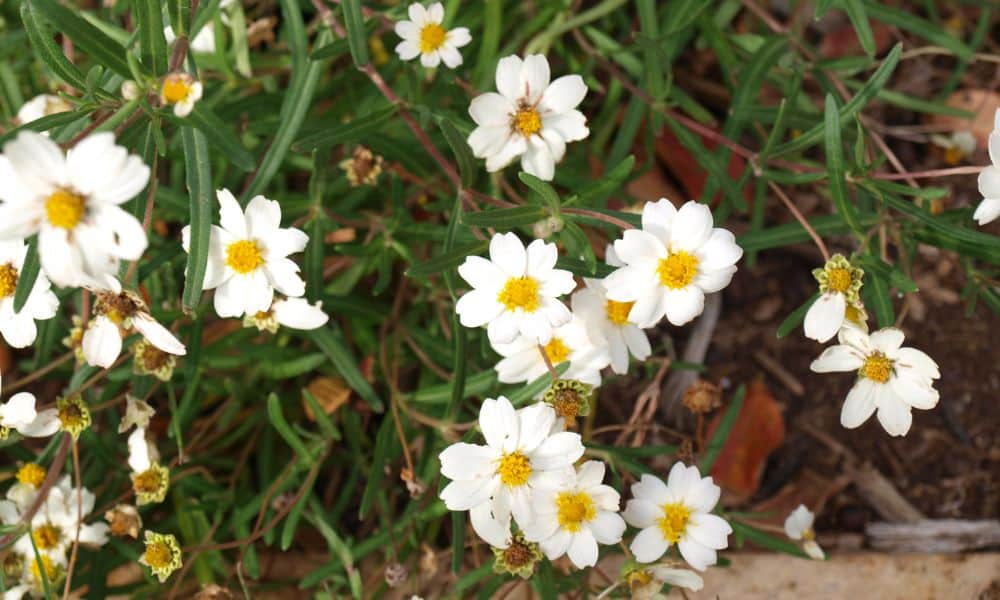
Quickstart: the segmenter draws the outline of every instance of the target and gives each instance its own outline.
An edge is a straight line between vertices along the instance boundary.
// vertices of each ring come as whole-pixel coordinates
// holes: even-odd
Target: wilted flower
[[[784,528],[787,536],[792,539],[803,542],[803,550],[812,558],[816,560],[822,560],[826,557],[823,551],[815,540],[815,534],[813,530],[814,514],[801,504],[785,519]]]
[[[274,301],[268,310],[245,315],[243,321],[244,327],[255,327],[260,331],[277,332],[279,326],[300,330],[312,330],[321,327],[327,323],[329,319],[328,315],[322,310],[322,300],[313,304],[302,298],[283,298]]]
[[[373,185],[377,180],[383,169],[383,157],[372,153],[369,149],[359,145],[350,157],[340,161],[339,166],[345,173],[351,186],[356,187],[363,185]]]
[[[491,547],[495,558],[493,571],[498,574],[509,574],[518,576],[524,579],[528,579],[533,575],[536,565],[544,556],[538,544],[526,540],[521,532],[517,532],[511,538],[505,548]]]
[[[182,566],[181,553],[180,547],[175,536],[171,534],[163,534],[152,531],[146,530],[144,535],[145,551],[139,559],[139,563],[148,566],[161,583],[166,581],[173,572]]]

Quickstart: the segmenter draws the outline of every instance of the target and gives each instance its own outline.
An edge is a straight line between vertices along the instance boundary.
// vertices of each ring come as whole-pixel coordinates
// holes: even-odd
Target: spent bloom
[[[282,298],[274,301],[268,310],[245,315],[243,321],[244,327],[255,327],[260,331],[277,332],[279,326],[300,330],[312,330],[321,327],[327,323],[329,317],[322,309],[322,301],[311,303],[303,298]]]
[[[554,328],[550,339],[539,348],[539,343],[534,338],[522,335],[509,344],[493,344],[493,348],[503,357],[495,367],[500,382],[505,383],[529,382],[546,373],[548,368],[542,354],[543,352],[554,367],[568,361],[570,367],[561,375],[567,379],[573,379],[595,387],[601,384],[600,370],[609,365],[610,360],[607,349],[603,344],[595,345],[584,322],[578,317],[574,315],[569,322]]]
[[[848,326],[841,329],[838,339],[840,343],[826,349],[810,366],[811,370],[818,373],[856,371],[858,378],[848,394],[841,413],[841,424],[846,428],[859,428],[874,412],[887,433],[893,436],[904,436],[912,425],[912,409],[932,409],[938,404],[939,395],[933,384],[940,376],[937,364],[925,353],[916,349],[902,346],[904,335],[900,329],[884,328],[869,335],[857,327]]]
[[[299,273],[299,267],[286,256],[304,250],[309,237],[297,228],[280,228],[281,208],[278,202],[259,196],[253,197],[244,211],[232,193],[225,189],[219,189],[216,194],[220,205],[220,226],[212,226],[207,268],[203,285],[204,289],[216,289],[214,305],[219,317],[235,317],[267,311],[271,307],[275,290],[291,297],[303,296],[306,286]],[[190,225],[182,230],[183,248],[190,252]]]
[[[129,436],[127,442],[129,452],[128,457],[128,464],[132,471],[131,477],[133,490],[136,496],[136,505],[141,506],[146,504],[163,502],[169,487],[169,470],[158,463],[158,454],[155,447],[146,440],[146,432],[144,428],[137,427]]]
[[[668,595],[660,593],[665,583],[675,587],[680,587],[694,591],[700,591],[704,585],[703,579],[693,571],[680,567],[681,563],[674,561],[668,560],[652,565],[645,565],[630,569],[624,576],[624,583],[628,586],[631,600],[668,600]]]
[[[460,511],[469,510],[472,525],[477,534],[493,546],[505,548],[509,545],[511,515],[522,528],[533,519],[532,494],[536,487],[552,480],[566,477],[568,469],[584,452],[580,434],[555,430],[556,416],[552,407],[539,403],[517,410],[502,396],[496,399],[486,399],[480,408],[479,425],[487,445],[479,445],[460,442],[451,445],[440,453],[441,473],[452,480],[439,494],[449,510]]]
[[[30,131],[23,131],[4,145],[0,164],[0,240],[19,240],[38,234],[38,249],[42,269],[52,282],[61,286],[99,285],[104,275],[116,273],[120,260],[137,260],[147,247],[146,232],[136,217],[119,207],[146,188],[151,172],[139,157],[116,145],[113,133],[91,134],[66,153],[56,144],[44,136]]]
[[[524,528],[526,538],[530,541],[536,541],[549,559],[554,560],[565,554],[578,569],[596,565],[598,555],[598,544],[618,544],[627,526],[618,512],[620,507],[620,495],[611,487],[602,483],[605,473],[605,465],[599,461],[587,461],[576,471],[571,470],[565,479],[553,481],[555,486],[549,487],[543,483],[533,496],[534,519]]]
[[[813,274],[819,285],[820,295],[807,311],[804,321],[804,330],[806,337],[822,343],[834,337],[847,320],[858,320],[850,317],[863,314],[864,308],[859,293],[862,286],[864,271],[852,265],[846,258],[839,254],[834,254],[826,263],[823,268],[813,269]]]
[[[161,104],[172,105],[175,116],[183,118],[189,115],[193,109],[196,102],[201,99],[203,92],[202,83],[189,74],[182,72],[175,72],[165,76],[161,84],[160,93]]]
[[[517,56],[510,56],[500,59],[495,73],[497,92],[489,92],[473,98],[468,112],[477,125],[467,139],[476,158],[485,158],[487,171],[497,172],[519,157],[524,171],[546,181],[553,180],[555,166],[565,155],[566,143],[583,140],[589,135],[585,116],[576,109],[587,93],[587,87],[580,75],[565,75],[550,83],[550,67],[544,55],[529,55],[523,60]]]
[[[984,225],[1000,217],[1000,108],[997,108],[994,119],[994,129],[991,133],[988,140],[988,148],[991,164],[982,170],[978,177],[978,186],[983,199],[975,210],[974,218],[980,225]]]
[[[22,240],[0,241],[0,333],[8,344],[15,348],[24,348],[34,343],[37,335],[36,320],[45,320],[53,318],[56,314],[59,303],[57,298],[51,290],[51,285],[48,279],[43,273],[39,273],[24,305],[18,313],[14,308],[14,296],[27,252],[27,247]]]
[[[181,551],[180,546],[175,536],[171,534],[161,534],[147,529],[144,533],[145,549],[138,562],[148,567],[161,583],[166,581],[172,573],[182,566]]]
[[[570,310],[557,298],[573,290],[575,283],[571,272],[555,268],[558,253],[556,245],[535,239],[526,248],[514,233],[496,233],[491,240],[489,249],[490,259],[470,255],[458,269],[459,275],[473,288],[458,300],[456,307],[462,325],[468,327],[486,326],[490,342],[494,344],[512,343],[519,334],[545,345],[551,337],[553,329],[570,321]]]
[[[436,67],[442,62],[448,67],[453,69],[462,64],[463,60],[459,49],[472,41],[468,28],[462,27],[447,30],[443,27],[444,9],[440,2],[435,2],[425,8],[422,4],[414,3],[408,7],[409,20],[403,20],[395,23],[395,32],[403,40],[396,46],[395,51],[402,60],[411,60],[419,55],[422,66],[430,68]]]
[[[676,544],[682,556],[694,569],[701,571],[717,562],[717,551],[727,547],[732,528],[725,520],[711,513],[720,496],[721,490],[710,477],[702,478],[696,466],[687,467],[678,461],[671,469],[666,484],[655,476],[644,474],[639,481],[631,486],[633,499],[628,502],[623,516],[629,524],[641,530],[630,546],[636,560],[642,563],[650,563],[659,560],[672,544]]]
[[[24,103],[17,112],[17,120],[21,125],[32,122],[47,116],[72,110],[72,106],[62,98],[58,96],[50,94],[41,94]]]
[[[615,255],[625,264],[603,280],[607,298],[619,302],[634,302],[628,314],[628,320],[644,328],[654,326],[664,315],[672,325],[684,325],[702,313],[706,294],[720,291],[727,286],[736,270],[735,263],[741,258],[743,251],[736,243],[732,233],[722,228],[713,228],[712,211],[705,205],[689,200],[677,210],[669,200],[663,198],[657,202],[647,202],[642,211],[642,229],[629,229],[614,244]]]
[[[814,514],[803,505],[800,504],[786,519],[784,523],[785,534],[791,539],[802,542],[803,550],[812,558],[816,560],[823,560],[825,556],[824,552],[815,540],[815,534],[813,530]]]

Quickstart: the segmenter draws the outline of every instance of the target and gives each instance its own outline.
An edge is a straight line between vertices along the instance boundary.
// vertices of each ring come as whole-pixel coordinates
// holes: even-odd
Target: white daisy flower
[[[118,280],[108,275],[105,279],[106,287],[93,289],[96,295],[93,310],[93,316],[82,336],[82,352],[89,365],[109,368],[116,361],[122,350],[123,337],[129,330],[134,329],[153,345],[165,352],[176,355],[186,355],[186,348],[173,333],[154,319],[150,314],[144,301],[135,293],[123,290]]]
[[[213,54],[215,51],[215,41],[214,28],[209,24],[205,25],[198,32],[189,42],[189,47],[193,52],[201,54]],[[171,26],[167,25],[164,29],[164,34],[168,45],[172,45],[176,40],[176,35]],[[221,9],[225,3],[219,5]]]
[[[671,324],[679,326],[688,323],[703,312],[705,294],[718,292],[727,286],[736,270],[735,264],[743,254],[732,233],[725,229],[713,228],[712,211],[705,205],[690,200],[677,210],[667,198],[646,203],[642,215],[642,229],[625,230],[622,238],[614,243],[615,253],[625,265],[606,277],[603,282],[608,298],[620,302],[634,302],[627,319],[643,328],[654,326],[664,315]]]
[[[282,298],[274,301],[269,310],[244,315],[244,327],[255,327],[260,331],[277,332],[279,326],[300,330],[314,330],[328,323],[329,317],[322,309],[322,301],[311,303],[303,298]]]
[[[628,320],[628,316],[634,302],[618,302],[607,298],[603,280],[584,278],[585,288],[579,290],[574,293],[571,300],[572,312],[583,320],[592,339],[599,345],[606,345],[609,353],[611,369],[618,374],[627,374],[630,354],[640,361],[649,357],[652,351],[646,334],[634,323]],[[609,246],[606,255],[608,264],[612,266],[623,266],[613,251],[613,247]]]
[[[561,377],[578,381],[597,387],[601,382],[600,371],[611,362],[607,346],[603,344],[595,345],[588,333],[588,329],[583,320],[574,315],[569,322],[554,329],[551,338],[539,350],[539,343],[535,339],[522,335],[509,344],[492,344],[493,348],[503,357],[495,367],[500,382],[505,383],[529,382],[546,373],[548,368],[542,355],[543,350],[554,367],[567,361],[571,364]]]
[[[234,317],[266,311],[271,307],[275,290],[290,297],[301,297],[305,291],[305,283],[299,275],[299,267],[286,256],[304,250],[309,237],[297,228],[280,228],[281,208],[278,202],[259,196],[252,198],[244,212],[235,198],[227,189],[217,190],[217,197],[220,204],[220,226],[212,226],[208,263],[203,289],[215,289],[214,305],[219,317]],[[186,226],[182,232],[184,250],[190,251],[190,227]]]
[[[439,454],[442,475],[453,480],[439,494],[448,509],[455,511],[469,510],[473,527],[479,536],[493,546],[506,547],[510,539],[511,515],[520,527],[525,527],[532,519],[532,494],[537,486],[566,477],[570,466],[583,455],[584,450],[579,433],[553,431],[557,417],[552,408],[544,404],[535,404],[516,411],[508,400],[502,396],[496,399],[486,399],[480,408],[479,425],[487,445],[478,445],[461,442],[453,444]]]
[[[19,392],[0,405],[0,428],[14,430],[26,437],[49,437],[61,428],[56,407],[40,411],[36,411],[36,399],[34,395],[28,392]]]
[[[17,112],[17,119],[19,123],[23,125],[47,116],[72,110],[72,106],[60,97],[52,94],[41,94],[24,103]]]
[[[161,83],[160,100],[163,105],[172,105],[175,116],[183,118],[189,115],[193,109],[196,102],[202,98],[203,92],[202,83],[189,74],[182,72],[177,72],[166,75]]]
[[[486,324],[489,340],[494,344],[511,342],[520,334],[544,344],[549,341],[553,328],[564,324],[571,319],[570,310],[557,298],[572,291],[576,285],[571,272],[554,268],[558,257],[557,245],[538,240],[532,241],[526,249],[515,233],[497,234],[490,240],[490,260],[477,256],[468,256],[463,264],[459,266],[458,273],[473,289],[459,299],[455,308],[464,327],[479,327]]]
[[[16,348],[24,348],[34,343],[37,335],[36,320],[46,320],[55,317],[59,304],[58,299],[52,291],[49,280],[43,273],[39,273],[26,302],[19,313],[14,311],[14,294],[27,252],[27,247],[22,240],[0,241],[0,333],[10,346]]]
[[[14,503],[21,510],[26,510],[34,500],[47,475],[47,470],[41,464],[30,462],[20,466],[15,474],[16,482],[7,490],[6,498]]]
[[[717,562],[717,550],[725,549],[728,545],[727,536],[732,533],[732,528],[726,521],[710,512],[719,500],[721,489],[713,483],[712,477],[702,478],[696,466],[686,467],[680,461],[672,466],[666,485],[657,477],[646,474],[632,488],[633,499],[628,502],[623,516],[629,524],[642,530],[634,539],[630,547],[637,561],[644,563],[654,562],[663,556],[671,544],[676,544],[682,556],[694,569],[701,571]]]
[[[43,270],[52,282],[61,286],[77,286],[101,281],[103,275],[117,272],[119,260],[138,260],[147,246],[146,234],[138,219],[118,206],[134,197],[146,187],[151,172],[139,157],[116,145],[113,133],[98,133],[88,136],[65,154],[54,142],[35,132],[23,131],[4,145],[0,165],[0,240],[24,239],[37,233],[39,237],[38,249]]]
[[[583,140],[589,135],[585,116],[576,109],[586,94],[587,87],[580,75],[567,75],[550,82],[550,71],[547,59],[542,55],[529,55],[522,61],[518,56],[508,56],[499,61],[496,72],[496,86],[499,93],[489,92],[476,97],[471,102],[469,112],[478,127],[469,135],[468,142],[476,158],[485,158],[487,171],[494,172],[501,170],[516,158],[521,157],[521,166],[524,171],[546,181],[553,180],[555,164],[561,161],[565,153],[566,143]]]
[[[862,286],[864,270],[853,266],[843,255],[835,254],[826,263],[822,269],[813,269],[813,274],[819,285],[820,296],[809,308],[805,316],[803,325],[805,337],[824,343],[833,338],[848,320],[857,320],[857,316],[864,312],[864,308],[859,293]]]
[[[453,69],[462,64],[463,60],[458,49],[470,43],[472,38],[467,28],[461,27],[446,31],[442,25],[444,17],[444,8],[440,2],[434,2],[426,8],[418,3],[411,4],[408,9],[409,20],[403,20],[395,23],[395,33],[404,40],[396,46],[395,51],[402,60],[411,60],[419,55],[423,66],[430,68],[436,67],[442,62],[448,67]]]
[[[700,591],[704,586],[703,579],[696,573],[688,569],[678,568],[679,563],[672,561],[663,561],[665,562],[631,570],[625,577],[625,582],[628,586],[631,600],[668,600],[669,596],[660,592],[667,583],[673,587],[681,587],[693,591]]]
[[[815,540],[815,534],[813,530],[814,514],[808,510],[805,506],[800,504],[786,519],[784,523],[784,528],[787,536],[791,539],[803,542],[803,550],[812,558],[816,560],[823,560],[825,556],[824,552]]]
[[[994,129],[990,134],[988,142],[988,150],[992,164],[986,167],[978,176],[978,186],[983,198],[975,211],[973,218],[982,226],[1000,217],[1000,109],[996,109]]]
[[[598,555],[598,544],[618,544],[627,526],[618,512],[620,507],[620,495],[611,487],[602,483],[605,473],[605,465],[599,461],[586,461],[577,471],[572,471],[554,488],[541,487],[535,492],[532,504],[535,518],[523,528],[527,540],[537,542],[544,553],[552,561],[566,554],[578,569],[596,565]]]
[[[846,428],[857,428],[875,412],[884,429],[892,436],[904,436],[912,425],[912,408],[928,410],[936,407],[940,396],[932,383],[941,376],[937,364],[924,352],[911,348],[901,347],[904,340],[904,332],[895,328],[884,328],[869,335],[859,328],[844,327],[838,337],[840,344],[827,348],[810,366],[811,370],[818,373],[857,371],[858,379],[848,394],[841,413],[841,424]]]

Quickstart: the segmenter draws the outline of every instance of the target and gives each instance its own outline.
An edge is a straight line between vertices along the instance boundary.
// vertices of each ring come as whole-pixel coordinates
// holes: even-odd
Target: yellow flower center
[[[438,24],[431,23],[426,25],[421,29],[419,46],[421,53],[427,54],[439,49],[445,41],[447,32]]]
[[[58,543],[61,537],[61,529],[51,524],[45,524],[33,529],[32,534],[33,540],[39,551],[48,551],[55,547]]]
[[[252,240],[239,240],[228,245],[226,252],[226,264],[236,272],[242,274],[247,274],[252,272],[258,268],[264,262],[259,248],[256,242]]]
[[[146,563],[153,569],[162,569],[168,567],[172,562],[173,558],[173,554],[170,547],[166,543],[158,542],[154,542],[146,546],[144,557]]]
[[[151,494],[158,491],[162,484],[162,478],[160,470],[154,468],[150,468],[135,476],[133,480],[133,490],[138,494]]]
[[[192,91],[192,78],[183,74],[176,73],[169,75],[164,79],[161,90],[162,97],[167,103],[174,104],[185,100]]]
[[[7,298],[15,293],[19,272],[12,264],[8,263],[0,266],[0,298]]]
[[[542,128],[542,123],[540,115],[535,108],[526,106],[519,109],[514,116],[513,123],[514,129],[525,137],[529,137],[539,132]]]
[[[606,312],[609,320],[614,324],[620,326],[628,323],[628,316],[632,307],[635,302],[620,302],[612,300],[607,300],[606,305]]]
[[[680,503],[669,503],[662,506],[664,516],[658,520],[658,525],[663,535],[664,539],[672,543],[676,543],[685,532],[690,518],[690,510],[684,505]]]
[[[537,280],[527,276],[508,279],[497,298],[499,302],[505,306],[507,310],[513,311],[519,308],[529,313],[533,312],[539,308],[540,304],[538,293],[539,286]]]
[[[532,472],[531,464],[528,458],[523,454],[519,452],[506,454],[500,459],[500,463],[497,470],[504,485],[511,487],[518,487],[526,484]]]
[[[46,215],[49,221],[53,226],[72,231],[83,217],[86,204],[84,197],[64,189],[59,188],[46,199],[45,204]]]
[[[844,268],[836,267],[827,270],[827,286],[829,290],[834,292],[843,293],[847,291],[852,283],[852,279],[850,271]]]
[[[693,280],[697,274],[699,261],[696,257],[684,251],[680,251],[669,254],[666,258],[660,260],[656,271],[662,285],[670,289],[681,289],[687,287]]]
[[[543,348],[544,351],[550,362],[554,365],[561,363],[567,359],[571,350],[561,339],[553,337]]]
[[[562,492],[556,497],[557,517],[560,527],[565,530],[574,533],[580,530],[582,523],[592,521],[596,515],[596,507],[589,495],[584,492]]]
[[[16,474],[16,478],[20,483],[32,486],[36,489],[40,487],[46,475],[46,469],[35,463],[26,463],[19,468]]]
[[[881,352],[875,351],[865,359],[865,361],[859,371],[860,375],[878,383],[886,383],[889,379],[891,375],[893,367],[893,361],[888,358]]]
[[[59,575],[58,569],[49,556],[44,554],[39,554],[39,560],[31,560],[30,568],[33,579],[40,585],[42,581],[41,573],[39,567],[40,561],[45,573],[46,579],[50,582],[55,581]]]

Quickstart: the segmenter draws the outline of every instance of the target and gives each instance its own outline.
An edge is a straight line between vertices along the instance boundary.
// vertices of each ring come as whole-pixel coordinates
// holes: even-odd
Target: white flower
[[[800,504],[786,519],[784,523],[784,527],[786,534],[790,539],[803,541],[803,550],[812,558],[816,560],[823,560],[825,556],[823,551],[815,540],[815,535],[813,530],[814,514],[808,510],[805,506]]]
[[[526,540],[538,542],[542,550],[551,561],[567,554],[577,569],[595,565],[598,557],[598,544],[616,544],[621,541],[626,525],[619,513],[620,496],[614,489],[601,483],[605,474],[605,465],[598,461],[587,461],[576,471],[569,470],[567,477],[551,489],[543,485],[535,492],[533,501],[534,519],[524,527]]]
[[[30,294],[20,312],[14,311],[14,295],[27,251],[27,247],[22,240],[0,241],[0,332],[7,343],[14,348],[25,348],[35,341],[37,334],[36,320],[45,320],[53,318],[56,314],[59,303],[57,298],[51,290],[50,282],[44,273],[39,273]]]
[[[478,127],[469,135],[468,142],[476,158],[486,158],[486,168],[490,173],[498,171],[520,156],[523,171],[547,181],[553,179],[555,164],[562,160],[566,149],[566,143],[585,139],[589,134],[584,115],[576,109],[586,94],[587,88],[580,75],[563,76],[550,83],[550,71],[547,59],[542,55],[529,55],[522,61],[518,56],[508,56],[499,61],[496,72],[496,86],[499,93],[489,92],[476,97],[471,102],[469,112]]]
[[[126,412],[119,425],[118,429],[118,433],[123,433],[133,427],[140,429],[144,429],[148,427],[150,420],[156,411],[145,400],[135,397],[130,394],[126,394]]]
[[[521,528],[532,520],[532,493],[537,486],[566,477],[570,466],[583,455],[584,450],[579,433],[553,432],[556,416],[552,408],[540,403],[516,411],[507,399],[502,396],[496,399],[486,399],[480,408],[479,425],[487,445],[478,445],[461,442],[453,444],[440,453],[441,474],[453,480],[439,494],[449,510],[460,511],[469,510],[472,524],[478,535],[493,546],[506,547],[509,542],[511,514]]]
[[[470,255],[458,269],[458,273],[473,289],[459,299],[455,307],[462,325],[468,327],[487,326],[489,340],[494,344],[511,342],[520,334],[544,344],[549,341],[553,329],[571,320],[570,310],[557,298],[572,291],[575,286],[573,275],[568,271],[554,268],[559,254],[555,245],[536,239],[525,248],[515,233],[498,234],[490,240],[490,260]]]
[[[243,316],[245,327],[255,326],[258,330],[274,333],[282,326],[299,330],[312,330],[321,327],[327,323],[329,319],[328,315],[322,310],[322,300],[312,304],[303,298],[281,298],[273,302],[269,310]]]
[[[149,181],[150,171],[139,157],[116,145],[113,133],[96,133],[85,138],[66,154],[54,142],[35,132],[21,131],[15,139],[5,143],[0,161],[0,223],[0,240],[24,239],[36,233],[39,237],[38,249],[43,270],[51,281],[61,286],[76,286],[100,281],[103,275],[117,272],[120,259],[136,261],[147,247],[146,233],[138,220],[119,206],[143,190]]]
[[[736,270],[735,264],[743,254],[732,233],[725,229],[713,228],[712,211],[705,205],[689,200],[678,211],[667,198],[656,202],[645,203],[642,215],[642,229],[625,230],[622,238],[614,243],[615,253],[625,265],[606,277],[603,282],[608,298],[620,302],[634,302],[628,316],[629,320],[644,328],[654,326],[664,315],[672,325],[684,325],[703,312],[705,294],[719,291],[727,286]]]
[[[189,46],[192,51],[202,54],[211,54],[215,52],[215,39],[213,26],[208,24],[202,27],[190,42]],[[168,45],[173,44],[176,39],[176,35],[169,24],[164,29],[164,34]],[[227,3],[223,2],[219,7],[221,8]]]
[[[152,344],[164,352],[176,355],[186,355],[186,348],[170,331],[151,316],[145,303],[138,295],[129,291],[123,291],[117,279],[108,275],[105,279],[105,287],[92,289],[96,294],[93,311],[94,315],[82,337],[82,352],[88,364],[108,368],[116,361],[121,352],[124,333],[133,328]]]
[[[161,83],[160,98],[162,104],[174,106],[173,111],[175,116],[183,118],[189,115],[193,109],[196,102],[202,98],[203,92],[202,83],[187,73],[181,72],[177,72],[166,75]]]
[[[992,164],[986,167],[978,176],[978,187],[983,199],[974,213],[974,218],[980,225],[984,225],[1000,217],[1000,107],[995,114],[994,130],[990,134],[988,142],[988,149]]]
[[[136,427],[134,431],[127,437],[128,457],[127,463],[133,472],[140,473],[144,472],[150,469],[153,464],[159,460],[159,454],[155,447],[146,438],[146,429],[143,427]]]
[[[884,429],[892,436],[902,436],[908,432],[912,423],[911,408],[932,409],[938,404],[939,395],[933,386],[933,380],[940,377],[937,364],[924,352],[911,348],[903,348],[904,334],[897,328],[884,328],[870,335],[855,327],[844,327],[838,337],[840,344],[828,348],[809,366],[815,373],[857,371],[858,379],[848,394],[841,413],[841,424],[846,428],[857,428],[875,412]]]
[[[495,367],[500,382],[507,383],[530,382],[547,372],[547,366],[542,355],[543,350],[554,367],[569,360],[570,365],[566,372],[562,374],[562,378],[577,380],[596,387],[601,383],[600,370],[609,365],[610,359],[607,347],[603,344],[595,345],[592,341],[585,324],[580,318],[574,315],[568,323],[555,328],[549,341],[540,348],[537,340],[521,335],[509,344],[493,344],[493,348],[504,358]]]
[[[297,228],[280,228],[281,208],[278,202],[259,196],[252,198],[244,213],[235,197],[226,189],[217,190],[217,197],[220,204],[220,226],[212,226],[207,268],[203,289],[217,288],[214,299],[214,305],[219,317],[234,317],[266,311],[271,307],[275,289],[290,297],[303,296],[306,284],[299,275],[299,267],[286,256],[304,250],[309,237]],[[184,250],[190,251],[190,227],[186,226],[182,232]]]
[[[584,278],[585,288],[579,290],[574,293],[571,300],[572,312],[580,317],[586,325],[588,333],[597,345],[606,345],[610,356],[610,364],[613,371],[619,374],[627,374],[630,352],[637,360],[645,360],[651,353],[651,346],[645,333],[634,323],[628,318],[633,302],[619,302],[608,299],[602,280]],[[613,248],[609,246],[606,256],[608,263],[613,266],[622,266],[613,253]]]
[[[813,269],[813,274],[819,285],[820,295],[809,308],[804,319],[804,330],[806,337],[824,343],[833,337],[847,321],[857,321],[859,316],[865,313],[859,294],[863,280],[864,271],[852,265],[846,258],[839,254],[834,254],[826,263],[822,269]]]
[[[408,9],[410,20],[403,20],[395,23],[395,33],[404,40],[396,46],[395,51],[402,60],[410,60],[420,55],[422,65],[429,68],[437,67],[440,62],[453,69],[462,64],[463,60],[458,49],[470,43],[472,38],[467,28],[461,27],[450,30],[443,29],[444,10],[441,2],[435,2],[426,8],[418,3],[411,4]]]
[[[668,560],[661,563],[634,569],[625,575],[624,580],[628,586],[631,600],[668,600],[669,596],[660,592],[665,583],[675,587],[680,587],[695,591],[701,590],[704,585],[703,579],[696,573],[688,569],[678,568],[679,562]]]
[[[37,412],[35,407],[36,399],[33,394],[26,392],[19,392],[0,405],[0,427],[12,429],[26,437],[47,437],[52,435],[61,428],[57,409],[53,408],[47,409]]]
[[[59,96],[48,94],[41,94],[33,98],[21,106],[17,114],[17,119],[22,125],[58,113],[70,111],[73,107]]]
[[[676,544],[683,558],[696,570],[703,570],[717,562],[717,551],[728,547],[727,537],[733,530],[726,521],[710,512],[718,501],[721,491],[713,482],[711,477],[702,478],[696,466],[686,467],[678,461],[671,469],[666,486],[658,477],[646,474],[632,488],[633,499],[629,501],[623,514],[629,524],[642,530],[634,539],[630,547],[637,561],[647,563],[656,561],[665,553],[671,544]]]

